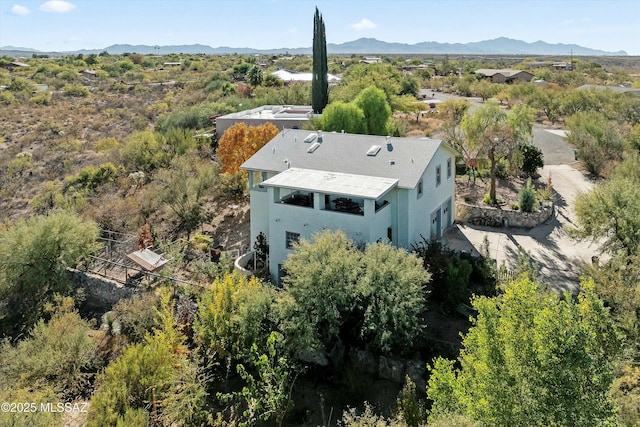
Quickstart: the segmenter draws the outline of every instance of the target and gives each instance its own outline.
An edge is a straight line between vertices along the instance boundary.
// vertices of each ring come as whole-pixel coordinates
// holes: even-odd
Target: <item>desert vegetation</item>
[[[30,65],[0,73],[0,337],[2,401],[89,402],[85,425],[570,425],[637,424],[640,381],[637,366],[640,337],[638,157],[640,146],[640,96],[578,87],[584,84],[639,84],[632,68],[578,58],[574,71],[539,69],[533,73],[546,83],[493,84],[476,76],[473,70],[506,65],[471,59],[385,56],[380,64],[361,64],[356,56],[327,57],[327,71],[343,76],[339,84],[329,87],[325,114],[310,123],[309,128],[370,134],[442,138],[459,150],[459,180],[490,179],[486,203],[500,204],[497,179],[520,180],[513,205],[524,211],[535,209],[537,200],[553,197],[551,182],[535,184],[544,159],[528,139],[533,125],[566,129],[580,161],[597,182],[593,191],[578,196],[575,238],[595,240],[607,256],[584,269],[585,278],[578,296],[549,294],[523,253],[518,270],[507,274],[492,262],[488,247],[480,258],[457,252],[432,241],[417,242],[408,252],[381,242],[360,247],[338,232],[324,232],[298,244],[286,264],[282,289],[270,284],[270,277],[250,278],[233,273],[229,252],[213,262],[209,254],[221,242],[234,249],[248,248],[247,179],[238,166],[278,133],[274,125],[233,127],[220,139],[215,133],[215,116],[268,104],[311,105],[311,84],[284,83],[270,74],[278,68],[311,72],[311,56],[110,55],[104,54],[20,59]],[[104,230],[129,234],[163,252],[171,261],[161,276],[149,281],[137,294],[98,314],[84,312],[82,295],[70,283],[66,268],[86,266]],[[386,381],[359,369],[365,359],[403,363],[417,360],[422,369],[401,381]],[[465,100],[446,100],[435,112],[417,98],[422,90],[476,98],[480,106],[472,110]],[[65,425],[64,414],[10,414],[18,425]],[[0,58],[1,66],[15,58]]]

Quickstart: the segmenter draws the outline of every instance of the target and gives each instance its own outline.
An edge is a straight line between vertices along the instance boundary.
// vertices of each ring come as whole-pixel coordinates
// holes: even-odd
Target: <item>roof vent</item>
[[[315,133],[311,133],[304,139],[304,143],[310,143],[314,141],[316,137],[316,135]]]
[[[323,142],[323,136],[322,131],[318,131],[317,141],[320,143]]]
[[[317,150],[320,146],[321,144],[317,142],[315,143],[314,143],[308,148],[307,153],[312,153]]]
[[[372,156],[372,157],[376,156],[381,149],[381,146],[377,145],[372,145],[368,151],[367,152],[367,156]]]
[[[390,159],[389,162],[390,165],[395,165],[395,161],[394,159]]]

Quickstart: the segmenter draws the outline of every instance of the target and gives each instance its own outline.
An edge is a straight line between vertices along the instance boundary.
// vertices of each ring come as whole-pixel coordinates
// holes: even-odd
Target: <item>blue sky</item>
[[[414,43],[425,41],[461,43],[491,39],[502,36],[531,42],[542,40],[551,43],[565,43],[609,51],[625,50],[629,55],[640,55],[640,0],[632,0],[326,0],[229,0],[223,1],[199,0],[0,0],[0,46],[26,47],[46,51],[69,51],[81,49],[101,49],[113,44],[177,45],[182,44],[203,44],[215,47],[290,48],[311,46],[314,9],[317,5],[324,18],[328,43],[341,43],[363,37],[370,37],[389,42]]]

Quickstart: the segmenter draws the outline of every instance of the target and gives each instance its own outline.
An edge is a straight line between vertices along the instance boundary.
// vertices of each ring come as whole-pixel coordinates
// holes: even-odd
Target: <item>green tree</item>
[[[585,164],[591,173],[598,174],[605,172],[605,167],[610,163],[621,159],[624,145],[624,141],[620,133],[619,126],[615,122],[608,119],[603,113],[596,111],[588,111],[584,112],[579,112],[567,118],[567,123],[569,131],[567,137],[567,141],[578,149],[579,157]]]
[[[303,351],[310,349],[329,351],[337,341],[345,339],[355,343],[362,343],[371,348],[385,353],[410,351],[422,325],[415,319],[424,310],[426,292],[422,289],[430,277],[414,255],[386,244],[377,243],[369,245],[363,252],[357,249],[343,232],[326,231],[314,235],[311,241],[301,240],[296,249],[286,260],[284,266],[287,275],[283,279],[285,291],[278,302],[280,314],[280,326],[288,340],[293,341],[294,350]]]
[[[470,90],[475,96],[479,96],[484,101],[496,95],[500,90],[500,86],[492,83],[485,79],[481,79],[470,84]]]
[[[429,273],[422,267],[422,263],[416,255],[383,243],[374,243],[367,246],[361,261],[363,272],[357,283],[358,304],[363,313],[360,336],[369,343],[372,349],[385,353],[409,348],[414,339],[422,331],[422,325],[416,320],[424,309],[426,291],[422,288],[430,279]]]
[[[29,330],[41,316],[46,303],[52,301],[54,294],[70,295],[72,289],[67,268],[74,268],[86,256],[95,249],[98,230],[95,223],[81,219],[74,214],[58,211],[45,216],[37,216],[18,221],[0,234],[0,334],[14,337]]]
[[[519,144],[518,149],[521,159],[522,163],[520,167],[522,171],[529,176],[534,175],[537,171],[538,168],[542,168],[544,165],[544,159],[542,151],[537,147],[532,144],[523,142]]]
[[[611,179],[597,185],[589,192],[580,194],[576,199],[575,208],[577,219],[577,228],[572,232],[576,237],[587,238],[602,245],[600,249],[613,255],[620,251],[627,256],[639,254],[640,242],[640,177],[638,171],[640,167],[640,161],[637,155],[630,155],[618,168]],[[633,170],[636,174],[625,172],[626,170]]]
[[[345,72],[340,82],[336,87],[332,88],[332,100],[338,100],[346,102],[351,102],[365,89],[371,86],[374,86],[384,91],[387,102],[393,110],[398,110],[398,103],[397,101],[402,90],[402,75],[393,65],[386,63],[379,63],[375,64],[358,64],[350,66]]]
[[[161,185],[160,200],[169,207],[178,220],[178,227],[189,234],[195,230],[203,223],[211,218],[211,213],[204,208],[202,201],[212,190],[218,180],[216,169],[210,163],[189,157],[177,157],[171,164],[171,168],[161,170],[158,175],[158,180]]]
[[[314,18],[313,47],[312,84],[312,105],[314,112],[318,114],[322,113],[327,104],[329,99],[328,92],[328,69],[326,43],[326,38],[324,22],[322,16],[316,6]]]
[[[561,115],[561,108],[559,91],[552,89],[542,89],[535,92],[529,100],[532,106],[541,110],[552,124],[555,124]]]
[[[359,264],[360,253],[343,232],[326,232],[314,235],[311,241],[302,238],[294,253],[290,254],[283,266],[287,274],[283,279],[284,288],[287,292],[279,302],[282,313],[281,325],[287,339],[296,340],[294,347],[301,350],[311,348],[321,350],[329,349],[337,340],[345,315],[353,310],[355,302],[355,284],[361,268]]]
[[[96,342],[89,336],[90,326],[73,308],[73,298],[56,298],[56,304],[50,304],[47,310],[51,316],[48,323],[41,319],[31,331],[29,336],[13,346],[6,341],[0,345],[0,356],[4,362],[0,365],[0,392],[11,390],[32,388],[45,390],[49,388],[55,390],[58,398],[70,400],[89,396],[93,376],[99,365],[96,356]]]
[[[163,137],[155,132],[149,131],[141,131],[133,134],[128,138],[124,146],[119,150],[126,166],[131,170],[148,172],[160,166],[166,165],[170,159],[170,155],[163,150]]]
[[[353,103],[345,103],[341,101],[336,101],[327,106],[319,120],[319,127],[323,130],[330,132],[343,132],[361,134],[366,134],[366,126],[365,117],[362,109]]]
[[[258,86],[262,84],[263,80],[263,73],[262,68],[258,65],[254,65],[250,67],[247,73],[247,79],[249,83],[253,86]]]
[[[296,377],[294,368],[286,358],[276,350],[278,334],[273,332],[268,335],[265,354],[259,354],[257,345],[253,344],[249,358],[252,370],[256,372],[257,376],[252,374],[243,364],[238,364],[237,369],[240,376],[246,383],[240,392],[217,395],[224,401],[234,401],[244,410],[240,425],[250,426],[257,425],[270,421],[275,422],[275,425],[281,426],[287,413],[292,407],[291,392]]]
[[[503,296],[494,298],[476,297],[472,303],[478,313],[463,340],[463,349],[458,359],[459,368],[454,367],[454,361],[438,358],[432,366],[427,392],[432,404],[430,420],[448,414],[459,413],[488,426],[553,425],[589,426],[614,424],[615,410],[607,393],[612,383],[615,358],[620,348],[616,330],[606,308],[596,295],[591,282],[583,280],[577,302],[568,294],[563,299],[553,294],[543,294],[535,283],[521,276],[508,286]]]
[[[526,183],[521,189],[518,194],[518,201],[520,209],[524,212],[532,212],[533,210],[536,199],[536,194],[535,189],[532,184],[530,177],[526,182]]]
[[[531,135],[533,116],[533,108],[520,104],[513,107],[508,114],[495,102],[488,102],[471,113],[466,115],[461,124],[468,146],[478,153],[486,156],[490,164],[490,183],[489,196],[492,203],[496,203],[496,166],[503,159],[510,158],[517,153],[517,147]]]
[[[448,99],[439,106],[440,117],[443,119],[442,130],[444,134],[443,139],[460,153],[468,166],[471,166],[471,159],[477,159],[477,153],[472,150],[476,147],[466,143],[465,135],[461,127],[461,124],[470,106],[469,102],[465,100]]]
[[[364,115],[366,127],[366,133],[372,135],[387,135],[387,122],[391,114],[391,109],[386,99],[384,91],[373,86],[369,86],[360,92],[358,96],[355,100],[355,105],[361,109]]]

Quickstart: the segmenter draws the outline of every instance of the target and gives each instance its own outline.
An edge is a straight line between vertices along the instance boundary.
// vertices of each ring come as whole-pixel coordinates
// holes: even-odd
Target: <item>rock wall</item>
[[[552,216],[554,208],[552,202],[542,203],[537,211],[533,212],[524,212],[517,210],[504,210],[495,207],[470,205],[462,202],[456,202],[456,221],[476,225],[480,225],[496,227],[512,227],[533,228],[545,222]]]
[[[71,281],[75,287],[83,289],[85,296],[84,306],[94,309],[105,311],[110,310],[116,303],[125,298],[129,298],[139,291],[137,288],[124,285],[101,276],[74,269],[68,269]]]
[[[397,358],[392,358],[379,355],[375,355],[365,350],[351,348],[349,352],[349,362],[363,372],[369,374],[376,374],[380,378],[386,379],[400,384],[404,383],[405,377],[409,376],[416,385],[416,388],[423,390],[426,386],[426,362],[419,360],[412,360]]]

